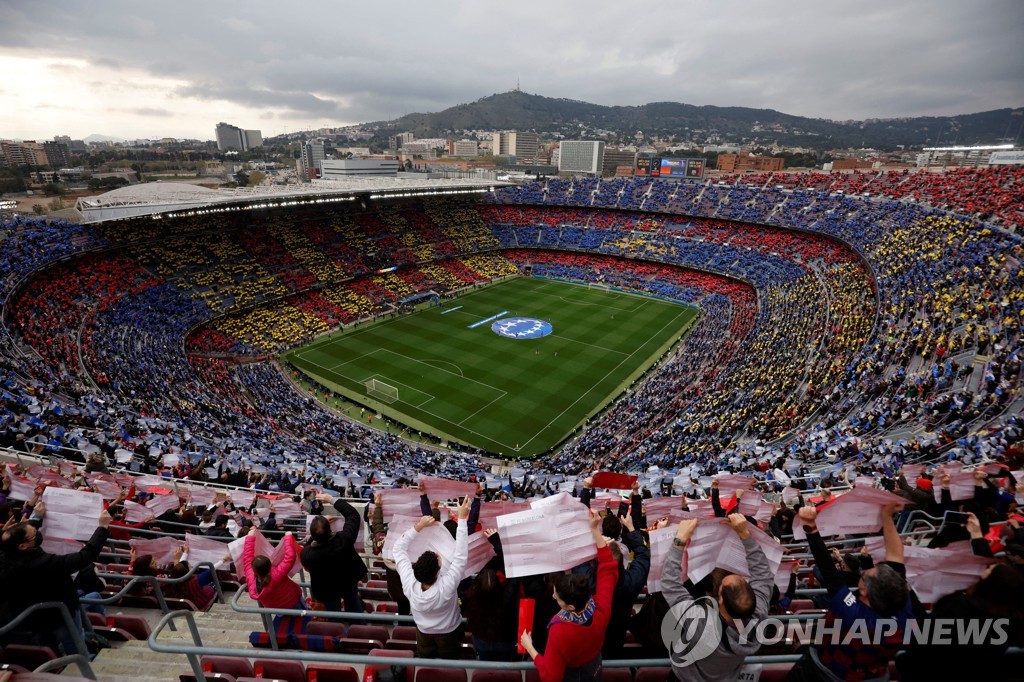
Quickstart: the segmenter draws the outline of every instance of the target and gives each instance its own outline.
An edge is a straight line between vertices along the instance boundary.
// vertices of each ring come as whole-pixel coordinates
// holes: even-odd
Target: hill
[[[413,113],[392,121],[371,123],[381,137],[400,132],[412,132],[418,137],[455,135],[474,130],[530,130],[555,138],[577,139],[582,135],[593,137],[606,133],[605,138],[611,141],[632,141],[638,131],[650,138],[675,139],[680,142],[704,143],[710,138],[730,142],[762,144],[776,143],[822,149],[871,147],[886,150],[942,144],[998,144],[1006,134],[1014,134],[1021,125],[1020,110],[1006,109],[947,117],[915,117],[841,122],[797,116],[773,110],[738,107],[699,106],[674,102],[659,102],[636,106],[607,106],[513,91],[489,96],[468,104],[462,104],[434,113]]]

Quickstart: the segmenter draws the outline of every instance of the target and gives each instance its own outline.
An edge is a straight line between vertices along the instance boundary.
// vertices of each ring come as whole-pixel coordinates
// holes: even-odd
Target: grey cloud
[[[169,117],[173,115],[173,113],[166,109],[160,108],[140,107],[130,109],[130,112],[138,116],[151,117]]]
[[[904,0],[898,3],[792,0],[786,3],[753,3],[742,0],[638,6],[634,3],[528,0],[497,8],[489,3],[449,0],[401,4],[385,14],[375,3],[331,3],[293,11],[269,0],[250,0],[243,13],[226,15],[219,4],[195,0],[145,4],[116,0],[85,8],[76,0],[0,5],[0,52],[81,58],[107,68],[141,68],[151,75],[186,82],[174,95],[208,101],[223,100],[289,121],[328,119],[349,122],[377,120],[417,111],[435,111],[513,88],[518,78],[525,91],[610,105],[635,105],[658,101],[771,108],[788,113],[837,119],[961,113],[1021,104],[1024,87],[1024,4],[1016,0]]]

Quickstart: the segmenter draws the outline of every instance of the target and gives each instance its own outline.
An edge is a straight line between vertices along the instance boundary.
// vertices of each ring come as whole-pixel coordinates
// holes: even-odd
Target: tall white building
[[[559,152],[558,167],[560,172],[583,173],[597,175],[601,173],[604,159],[605,142],[600,141],[562,141],[559,146]]]
[[[230,124],[219,122],[214,130],[219,151],[226,151],[230,150],[245,151],[263,146],[262,141],[261,130],[244,130]]]
[[[396,176],[402,166],[398,159],[390,158],[388,159],[364,159],[324,160],[320,162],[321,174],[320,179],[326,181],[344,179],[356,176]]]
[[[302,147],[300,160],[302,180],[307,181],[314,179],[316,175],[321,163],[325,158],[325,147],[323,139],[319,138],[315,138],[305,141]]]

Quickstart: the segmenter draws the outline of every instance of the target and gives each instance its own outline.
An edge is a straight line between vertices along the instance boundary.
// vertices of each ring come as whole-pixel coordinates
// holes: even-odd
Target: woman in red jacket
[[[255,556],[255,545],[257,529],[253,527],[245,539],[243,554],[243,562],[248,591],[251,598],[258,601],[263,608],[304,609],[299,585],[290,578],[289,573],[297,556],[297,545],[292,533],[286,533],[282,541],[286,543],[284,557],[276,566],[272,566],[269,558],[265,556]]]
[[[601,670],[601,650],[611,613],[612,598],[618,575],[618,566],[600,531],[602,518],[595,514],[590,521],[590,528],[598,549],[597,557],[598,563],[596,589],[592,597],[588,579],[584,576],[562,574],[556,579],[553,596],[561,609],[548,624],[548,638],[544,654],[538,653],[528,632],[524,632],[521,638],[522,645],[534,661],[542,682],[554,682],[569,679],[585,682],[599,679]]]

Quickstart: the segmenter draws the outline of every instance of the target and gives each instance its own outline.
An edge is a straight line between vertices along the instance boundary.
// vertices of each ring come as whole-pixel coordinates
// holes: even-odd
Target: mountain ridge
[[[681,143],[704,144],[711,140],[747,144],[779,144],[824,149],[847,147],[871,147],[885,150],[926,146],[949,145],[998,144],[1004,136],[1015,133],[1019,137],[1024,109],[1007,108],[952,116],[874,118],[861,121],[838,121],[799,116],[769,109],[690,104],[666,101],[635,105],[606,106],[564,98],[553,98],[517,91],[489,95],[471,103],[458,104],[435,113],[412,113],[390,121],[377,121],[364,124],[376,128],[378,137],[410,131],[418,137],[432,137],[474,130],[512,130],[533,131],[555,139],[578,139],[582,133],[598,139],[597,131],[608,131],[606,138],[614,142],[634,142],[639,131],[646,138],[674,139]]]

